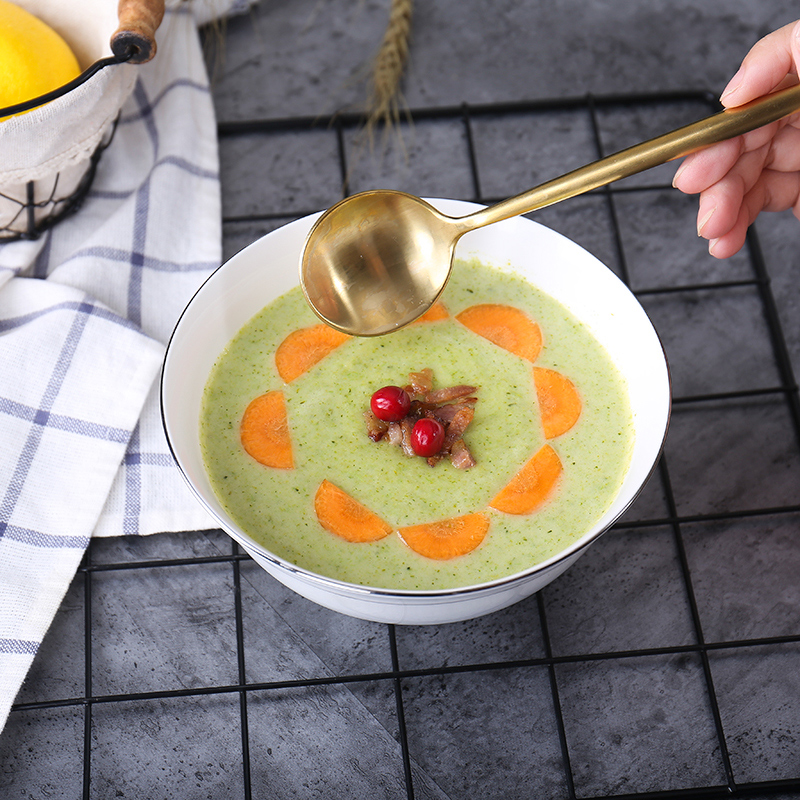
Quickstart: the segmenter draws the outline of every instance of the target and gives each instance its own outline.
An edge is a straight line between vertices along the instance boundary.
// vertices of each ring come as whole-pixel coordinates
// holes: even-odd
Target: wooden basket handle
[[[111,38],[111,49],[116,57],[137,64],[144,63],[152,59],[156,52],[155,32],[163,19],[165,0],[119,0],[118,11],[119,27]]]

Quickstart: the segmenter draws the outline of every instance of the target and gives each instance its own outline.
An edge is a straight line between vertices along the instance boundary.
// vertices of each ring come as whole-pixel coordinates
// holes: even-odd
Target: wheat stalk
[[[388,24],[380,47],[374,62],[371,92],[367,108],[366,130],[371,142],[373,129],[378,123],[383,122],[387,132],[399,121],[401,100],[400,85],[408,56],[413,6],[413,0],[392,0]]]

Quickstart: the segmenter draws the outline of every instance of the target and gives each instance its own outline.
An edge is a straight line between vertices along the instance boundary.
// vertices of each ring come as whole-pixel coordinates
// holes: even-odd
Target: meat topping
[[[385,441],[392,445],[400,447],[404,454],[410,457],[417,455],[412,444],[412,432],[417,421],[424,418],[434,419],[444,427],[445,433],[441,449],[432,455],[425,456],[428,464],[434,466],[446,457],[456,469],[468,469],[475,466],[476,462],[463,438],[473,419],[477,402],[477,387],[465,384],[435,389],[433,371],[428,368],[408,374],[409,384],[404,387],[411,401],[406,416],[396,421],[386,422],[377,418],[371,410],[364,411],[364,416],[367,434],[373,442]]]

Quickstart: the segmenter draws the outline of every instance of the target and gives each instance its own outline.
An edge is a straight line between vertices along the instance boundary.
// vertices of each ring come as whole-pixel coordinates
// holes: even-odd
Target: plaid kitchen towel
[[[20,241],[0,246],[0,728],[81,559],[90,537],[216,527],[185,485],[171,457],[161,426],[157,387],[164,346],[184,306],[221,259],[221,214],[215,117],[196,24],[247,6],[251,0],[198,0],[169,7],[157,36],[158,54],[152,62],[138,67],[135,86],[121,112],[111,145],[102,156],[92,189],[79,214],[62,221],[36,242]]]

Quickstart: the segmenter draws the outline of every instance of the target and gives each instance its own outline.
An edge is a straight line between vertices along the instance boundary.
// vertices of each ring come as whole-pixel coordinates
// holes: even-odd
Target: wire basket
[[[77,5],[54,3],[50,0],[14,0],[19,5],[51,26],[69,43],[84,69],[77,78],[52,92],[0,110],[0,118],[11,117],[0,124],[0,152],[3,156],[0,166],[0,243],[21,239],[35,239],[56,223],[79,209],[92,184],[101,155],[111,142],[121,107],[133,89],[135,78],[135,65],[149,61],[156,52],[155,34],[164,13],[164,0],[83,0]]]

